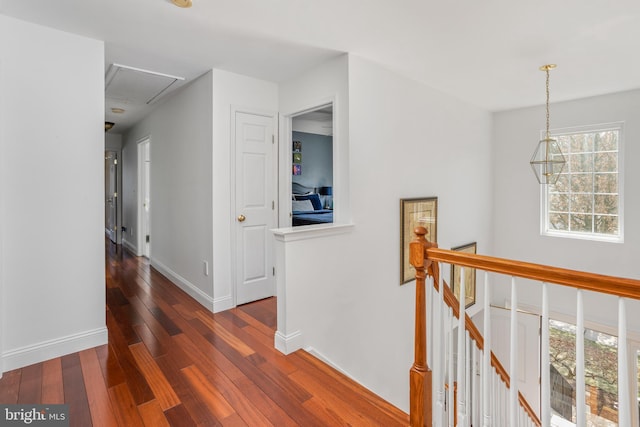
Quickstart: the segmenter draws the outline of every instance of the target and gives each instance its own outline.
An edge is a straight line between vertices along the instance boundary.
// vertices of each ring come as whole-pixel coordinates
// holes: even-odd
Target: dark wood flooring
[[[303,351],[284,356],[272,347],[276,321],[276,303],[274,297],[213,315],[148,265],[145,259],[136,257],[109,243],[107,247],[106,310],[110,344],[7,372],[0,381],[0,404],[69,403],[71,426],[281,426],[407,426],[409,421],[406,414]]]

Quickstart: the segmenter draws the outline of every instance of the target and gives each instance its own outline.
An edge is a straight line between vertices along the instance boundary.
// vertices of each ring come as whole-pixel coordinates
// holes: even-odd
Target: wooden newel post
[[[415,329],[414,346],[414,362],[410,372],[410,427],[432,426],[432,374],[426,362],[426,301],[425,294],[427,270],[431,263],[426,256],[427,248],[436,246],[426,240],[427,230],[423,227],[416,227],[415,231],[416,237],[410,244],[409,253],[410,264],[416,269]]]

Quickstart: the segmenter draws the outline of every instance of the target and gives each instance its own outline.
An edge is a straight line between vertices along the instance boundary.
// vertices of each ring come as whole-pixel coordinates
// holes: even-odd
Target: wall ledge
[[[271,231],[277,241],[287,242],[312,239],[348,233],[352,231],[355,225],[351,223],[345,224],[331,224],[313,225],[272,229]]]

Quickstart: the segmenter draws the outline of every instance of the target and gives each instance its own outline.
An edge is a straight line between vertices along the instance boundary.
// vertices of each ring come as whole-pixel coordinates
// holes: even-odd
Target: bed
[[[315,193],[313,188],[306,187],[293,182],[292,189],[292,226],[296,226],[333,223],[333,210],[323,208],[323,204],[319,194]]]

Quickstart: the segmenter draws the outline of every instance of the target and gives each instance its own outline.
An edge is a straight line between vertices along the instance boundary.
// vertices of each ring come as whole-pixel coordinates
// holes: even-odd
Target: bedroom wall
[[[164,99],[153,112],[125,134],[123,152],[125,172],[125,215],[123,225],[131,232],[126,239],[135,239],[137,226],[137,144],[143,138],[150,136],[151,174],[151,264],[202,304],[211,309],[213,305],[213,277],[204,275],[203,260],[213,266],[212,214],[212,73],[209,72]]]
[[[348,80],[349,129],[348,137],[351,211],[354,225],[350,232],[338,234],[320,234],[287,242],[286,261],[287,266],[287,321],[291,327],[288,332],[299,330],[303,347],[308,347],[365,386],[402,409],[408,411],[408,371],[412,363],[414,284],[400,286],[399,221],[399,199],[406,197],[435,196],[439,197],[438,230],[439,242],[442,247],[450,247],[477,240],[480,250],[491,246],[491,192],[490,117],[489,113],[394,73],[362,58],[348,56],[348,68],[341,68]]]
[[[293,131],[293,140],[302,142],[302,175],[292,176],[292,181],[308,187],[333,186],[333,138],[330,136],[319,135],[310,133]]]
[[[640,90],[632,91],[551,104],[551,129],[624,121],[623,159],[624,175],[624,243],[613,243],[544,236],[540,234],[540,210],[541,190],[528,163],[539,139],[540,131],[544,129],[545,110],[543,106],[501,112],[493,114],[493,151],[495,159],[494,178],[494,255],[597,273],[640,279],[640,224],[636,220],[640,215],[640,170],[633,165],[640,156]],[[606,301],[594,294],[587,294],[585,315],[605,325],[615,325],[617,321],[617,307],[614,300]],[[551,311],[569,315],[573,318],[575,311],[575,291],[565,290],[556,294],[551,303]],[[534,306],[540,306],[540,287],[536,285],[521,285],[519,298],[522,302]],[[630,318],[629,327],[640,332],[640,307],[628,309]],[[493,295],[495,303],[503,305],[509,293],[505,286]]]
[[[104,48],[102,42],[28,23],[0,15],[0,156],[0,233],[2,237],[0,291],[1,340],[0,371],[9,370],[106,343],[104,271]]]

